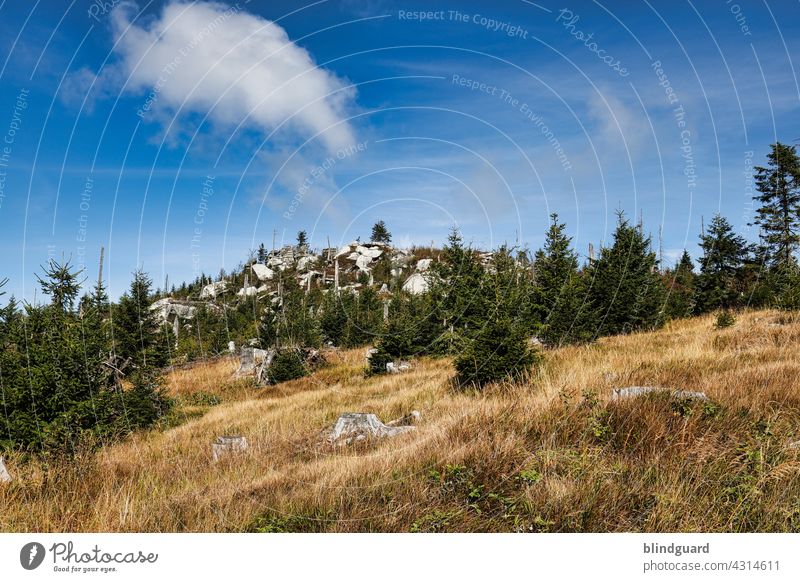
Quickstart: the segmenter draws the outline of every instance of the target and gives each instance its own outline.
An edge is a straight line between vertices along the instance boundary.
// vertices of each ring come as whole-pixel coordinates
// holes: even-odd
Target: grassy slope
[[[91,531],[626,531],[779,531],[800,529],[800,451],[786,447],[800,436],[800,322],[774,312],[744,313],[733,328],[715,331],[710,316],[676,323],[659,332],[604,339],[594,345],[549,351],[543,369],[524,386],[496,386],[480,396],[453,392],[447,383],[452,374],[448,361],[423,360],[404,376],[363,378],[364,350],[332,355],[333,365],[310,377],[261,391],[230,379],[235,363],[229,360],[171,373],[170,390],[183,401],[179,426],[143,434],[65,467],[11,463],[18,481],[0,489],[0,530]],[[319,432],[345,411],[375,412],[384,422],[414,409],[423,415],[417,432],[357,448],[330,449],[318,443]],[[613,386],[653,385],[705,391],[715,404],[683,402],[659,394],[619,403],[608,401]],[[252,445],[247,455],[217,464],[211,462],[211,443],[216,435],[244,433]]]

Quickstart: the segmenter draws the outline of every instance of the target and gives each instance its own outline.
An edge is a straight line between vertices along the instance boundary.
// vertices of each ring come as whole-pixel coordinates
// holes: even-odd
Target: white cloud
[[[273,22],[243,11],[239,7],[210,2],[187,3],[177,1],[167,4],[157,19],[131,21],[137,7],[126,1],[113,9],[112,20],[117,61],[99,76],[96,88],[102,96],[110,84],[142,96],[141,112],[163,122],[176,114],[206,114],[217,125],[230,130],[244,120],[246,125],[267,133],[280,126],[280,136],[307,139],[321,132],[318,140],[329,150],[339,149],[354,141],[351,126],[345,121],[345,111],[353,102],[355,91],[336,75],[317,66],[310,54],[290,40],[285,30]],[[86,71],[77,73],[86,81]]]

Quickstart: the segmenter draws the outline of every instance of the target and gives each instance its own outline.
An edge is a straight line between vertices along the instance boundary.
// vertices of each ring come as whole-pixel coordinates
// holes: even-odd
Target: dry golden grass
[[[169,373],[168,388],[179,404],[174,428],[140,434],[67,465],[48,466],[39,461],[10,460],[15,483],[0,488],[0,531],[797,531],[800,527],[800,451],[787,446],[800,438],[800,319],[765,311],[740,314],[734,327],[715,331],[712,316],[677,322],[658,332],[606,338],[592,345],[548,351],[542,368],[525,384],[496,386],[476,395],[451,390],[452,365],[446,360],[420,360],[409,374],[364,378],[364,350],[328,353],[330,366],[307,378],[262,390],[231,378],[236,362],[221,360]],[[319,443],[319,433],[343,412],[373,412],[386,422],[413,409],[423,412],[418,431],[390,440],[334,450]],[[712,402],[678,400],[666,393],[613,402],[608,399],[614,386],[650,385],[706,392]],[[217,435],[243,433],[252,445],[246,454],[213,464],[210,444]]]

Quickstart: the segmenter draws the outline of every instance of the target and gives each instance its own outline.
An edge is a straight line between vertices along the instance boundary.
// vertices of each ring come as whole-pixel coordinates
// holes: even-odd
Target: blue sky
[[[662,231],[665,260],[672,262],[684,247],[694,256],[701,223],[720,211],[749,239],[757,235],[746,226],[753,212],[751,167],[763,163],[770,142],[800,140],[797,2],[503,2],[390,2],[381,0],[325,2],[84,2],[0,2],[0,242],[4,251],[0,276],[10,278],[6,290],[31,301],[36,289],[35,274],[48,257],[69,257],[95,279],[100,245],[108,252],[106,275],[114,297],[123,292],[135,267],[142,266],[159,285],[235,267],[258,243],[293,239],[298,229],[308,230],[316,247],[368,236],[371,223],[383,218],[399,244],[442,242],[453,223],[476,246],[491,247],[507,242],[538,249],[551,211],[561,214],[580,252],[611,237],[618,209],[643,222],[656,240]]]

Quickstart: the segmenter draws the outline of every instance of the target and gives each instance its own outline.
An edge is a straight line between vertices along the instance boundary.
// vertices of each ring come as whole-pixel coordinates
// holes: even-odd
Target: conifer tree
[[[591,304],[588,300],[588,290],[583,275],[579,272],[577,253],[570,248],[571,240],[565,233],[565,224],[559,223],[557,214],[552,214],[551,224],[547,232],[544,247],[535,253],[534,265],[533,308],[534,331],[542,342],[548,345],[560,345],[590,340],[594,331],[595,319]]]
[[[655,328],[663,323],[663,312],[665,293],[663,283],[657,270],[656,256],[652,250],[650,237],[643,234],[640,226],[632,226],[620,211],[612,245],[602,249],[599,257],[591,266],[588,273],[591,281],[591,300],[598,317],[598,335],[611,335]]]
[[[768,155],[767,166],[755,166],[755,185],[760,194],[753,198],[760,203],[753,224],[759,225],[762,244],[760,251],[769,266],[792,265],[796,262],[794,254],[800,244],[800,158],[797,154],[795,146],[790,146],[777,142],[771,146],[771,151]]]
[[[300,230],[297,234],[297,244],[298,248],[303,249],[307,249],[308,243],[307,234],[305,230]]]
[[[749,253],[749,246],[743,238],[735,234],[731,225],[723,216],[717,214],[713,218],[706,232],[700,235],[700,246],[703,253],[699,260],[700,272],[696,281],[696,311],[702,313],[718,309],[731,309],[740,305],[744,289],[742,280],[744,267]]]
[[[142,370],[161,367],[167,363],[168,356],[159,346],[159,331],[156,315],[150,308],[152,304],[151,290],[152,281],[141,269],[133,272],[133,277],[129,289],[121,298],[116,308],[112,310],[112,316],[114,335],[114,352],[123,362],[129,360],[133,368]]]
[[[447,335],[442,339],[447,345],[447,351],[454,353],[459,351],[458,339],[479,328],[487,311],[486,296],[482,289],[484,284],[484,270],[471,248],[465,246],[458,230],[454,227],[450,233],[447,244],[443,250],[440,262],[434,264],[431,269],[432,291],[440,302],[436,309],[442,319]]]
[[[391,235],[384,221],[380,220],[373,225],[371,235],[371,241],[378,243],[385,243],[387,244],[391,242]]]
[[[493,255],[490,272],[484,274],[484,282],[474,291],[483,297],[482,303],[486,309],[480,322],[475,328],[468,327],[462,331],[461,347],[454,360],[458,381],[461,386],[470,385],[481,387],[487,383],[507,379],[513,380],[525,375],[530,369],[536,358],[528,343],[527,326],[514,308],[525,292],[519,285],[519,270],[507,248],[502,247]]]
[[[667,317],[675,319],[689,317],[693,311],[695,302],[695,281],[696,277],[693,264],[690,256],[685,249],[680,259],[673,270],[667,273],[665,279],[668,294],[666,310]]]

